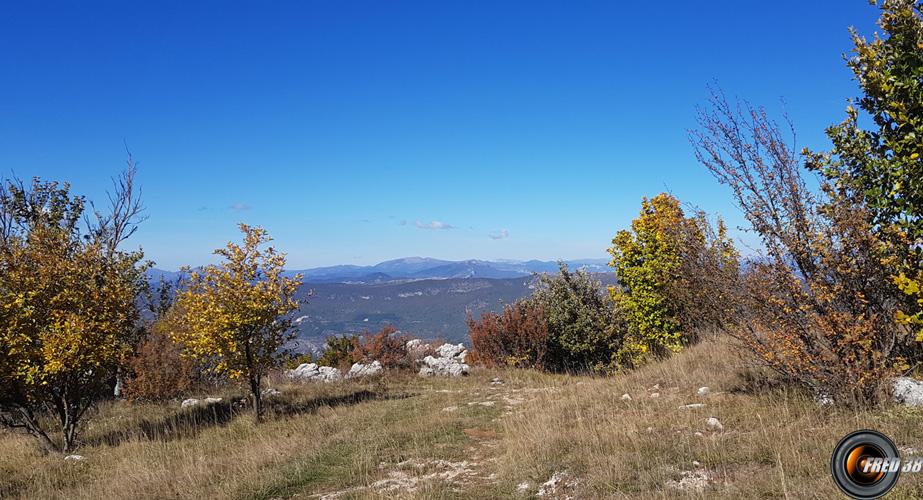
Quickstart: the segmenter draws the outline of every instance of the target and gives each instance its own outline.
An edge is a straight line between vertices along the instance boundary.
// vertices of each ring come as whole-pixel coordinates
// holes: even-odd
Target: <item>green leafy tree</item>
[[[887,0],[880,2],[881,14],[878,23],[885,35],[868,40],[851,29],[854,46],[853,56],[847,61],[863,93],[846,111],[846,120],[827,129],[827,133],[834,145],[829,153],[806,153],[809,167],[822,173],[831,181],[831,191],[841,197],[861,199],[869,211],[876,231],[887,246],[888,262],[896,267],[894,281],[907,295],[907,305],[898,314],[898,321],[923,325],[923,199],[923,14],[921,3],[913,0]],[[875,127],[865,131],[860,125],[860,113],[870,117]],[[918,334],[923,341],[923,328]]]
[[[680,245],[680,232],[685,219],[678,200],[672,196],[662,193],[651,199],[643,198],[640,216],[631,222],[631,230],[621,230],[616,234],[609,252],[613,258],[610,265],[616,269],[618,284],[609,288],[610,297],[628,324],[628,333],[619,352],[619,363],[625,365],[636,365],[651,355],[662,355],[671,351],[678,351],[683,344],[676,312],[666,294],[667,285],[677,274],[681,264]]]
[[[723,223],[719,220],[715,230],[703,212],[687,218],[676,197],[662,193],[651,199],[643,199],[640,215],[632,221],[631,229],[618,232],[609,251],[613,258],[610,264],[616,269],[618,284],[608,289],[620,317],[627,323],[627,329],[616,356],[616,363],[622,366],[635,366],[654,356],[660,356],[680,350],[683,345],[696,340],[701,330],[721,326],[733,320],[738,274],[738,256],[726,234]]]

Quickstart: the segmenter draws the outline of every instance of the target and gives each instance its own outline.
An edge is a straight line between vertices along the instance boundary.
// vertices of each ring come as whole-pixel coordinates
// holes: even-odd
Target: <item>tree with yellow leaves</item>
[[[616,235],[608,252],[613,256],[610,265],[616,269],[618,283],[609,288],[609,294],[627,325],[627,331],[614,358],[620,366],[636,366],[651,358],[678,351],[685,345],[695,341],[702,332],[722,328],[733,320],[733,297],[738,279],[738,256],[720,218],[714,227],[703,212],[699,211],[692,217],[686,217],[678,199],[665,192],[650,199],[644,198],[639,216],[632,221],[630,230],[621,230]]]
[[[298,309],[299,303],[294,297],[302,276],[284,277],[285,255],[277,252],[272,246],[261,248],[272,239],[263,228],[239,224],[244,237],[242,246],[229,242],[225,248],[216,250],[215,254],[223,257],[223,262],[191,273],[174,304],[180,326],[173,331],[174,340],[184,345],[187,353],[198,358],[214,357],[217,362],[216,369],[235,379],[245,378],[251,390],[254,414],[258,422],[262,417],[261,381],[270,369],[279,365],[284,359],[283,346],[294,336],[290,314]]]
[[[79,427],[86,413],[96,401],[111,394],[111,385],[139,330],[136,300],[144,285],[144,269],[141,252],[123,252],[117,248],[139,220],[141,208],[131,191],[134,168],[129,169],[116,183],[112,212],[103,217],[98,211],[96,223],[84,218],[84,198],[70,195],[68,186],[34,179],[30,185],[15,181],[6,181],[0,188],[0,425],[24,430],[38,439],[46,450],[58,449],[67,453],[76,446]],[[60,445],[44,423],[56,421],[63,437]]]

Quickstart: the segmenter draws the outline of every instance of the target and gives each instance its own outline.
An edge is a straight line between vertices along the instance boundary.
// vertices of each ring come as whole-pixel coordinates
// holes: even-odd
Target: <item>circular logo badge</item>
[[[898,479],[901,467],[899,453],[893,442],[886,436],[878,432],[869,430],[860,430],[843,437],[835,448],[831,460],[831,470],[834,481],[845,494],[856,499],[876,499],[884,495],[894,487]]]

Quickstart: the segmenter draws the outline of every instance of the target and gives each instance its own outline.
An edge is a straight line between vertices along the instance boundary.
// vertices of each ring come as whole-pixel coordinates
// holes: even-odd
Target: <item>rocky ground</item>
[[[891,436],[907,456],[923,448],[923,411],[897,404],[870,411],[844,409],[793,390],[751,384],[742,356],[726,342],[711,340],[669,360],[626,374],[608,378],[557,376],[525,371],[498,371],[470,368],[469,375],[459,377],[380,374],[325,382],[293,382],[281,376],[265,395],[271,410],[266,422],[255,426],[236,392],[190,395],[195,404],[114,404],[103,407],[87,429],[77,459],[40,454],[27,436],[0,434],[0,498],[486,498],[841,498],[829,476],[828,459],[839,437],[859,428],[875,428]],[[909,473],[901,478],[890,498],[919,498],[923,493],[923,481]]]

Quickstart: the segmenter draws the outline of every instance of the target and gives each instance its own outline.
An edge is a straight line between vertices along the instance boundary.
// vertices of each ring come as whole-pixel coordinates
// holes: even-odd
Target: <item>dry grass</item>
[[[529,371],[478,371],[463,380],[435,380],[401,376],[378,382],[280,386],[284,396],[273,403],[275,414],[259,426],[229,406],[182,412],[177,405],[132,405],[121,403],[104,406],[84,435],[83,462],[64,462],[60,456],[42,456],[28,437],[0,434],[0,498],[311,498],[333,493],[343,498],[528,498],[557,471],[576,480],[575,498],[656,498],[684,496],[707,498],[839,498],[828,472],[828,458],[839,437],[862,426],[882,430],[900,445],[923,449],[923,414],[895,406],[868,412],[820,407],[804,394],[782,390],[758,394],[734,392],[740,384],[741,357],[723,341],[708,341],[668,360],[615,378],[552,376]],[[891,497],[912,498],[923,496],[923,481],[905,474]],[[705,490],[675,488],[685,472],[709,479]],[[705,419],[714,416],[724,424],[723,433],[706,429]],[[699,386],[710,386],[711,393],[703,397],[696,395]],[[679,409],[689,403],[705,403],[701,409]],[[492,386],[489,379],[500,376],[506,383]],[[516,491],[522,481],[530,484],[525,492]]]

